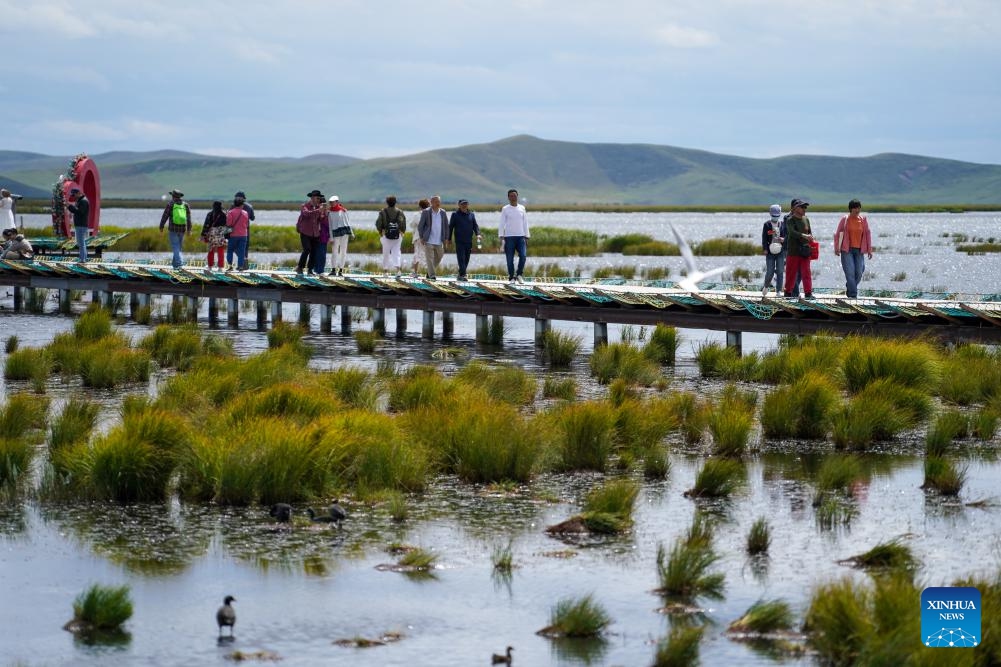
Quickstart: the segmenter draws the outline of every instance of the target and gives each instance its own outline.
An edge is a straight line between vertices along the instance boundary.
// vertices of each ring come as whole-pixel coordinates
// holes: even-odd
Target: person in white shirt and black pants
[[[523,283],[523,273],[527,256],[527,241],[530,235],[525,206],[518,203],[520,193],[515,189],[510,189],[508,193],[509,204],[502,207],[498,232],[498,236],[503,245],[506,258],[509,282]],[[519,258],[516,272],[514,266],[514,255],[516,251]]]
[[[448,243],[449,231],[448,217],[446,213],[441,207],[441,198],[437,195],[430,197],[430,207],[422,210],[417,232],[419,237],[423,243],[424,247],[429,280],[436,280],[436,271],[444,256],[444,250]]]

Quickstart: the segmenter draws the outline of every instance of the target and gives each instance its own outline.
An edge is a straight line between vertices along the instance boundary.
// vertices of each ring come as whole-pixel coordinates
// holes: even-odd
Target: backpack
[[[400,237],[400,227],[398,221],[399,211],[395,212],[397,213],[393,220],[389,220],[388,210],[389,211],[387,207],[386,223],[384,234],[385,238],[392,240],[399,239]]]

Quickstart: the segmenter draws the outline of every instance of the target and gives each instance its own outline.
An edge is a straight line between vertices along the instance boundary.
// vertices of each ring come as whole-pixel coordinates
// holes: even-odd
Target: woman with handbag
[[[814,240],[809,219],[806,216],[806,210],[809,206],[809,202],[798,198],[791,202],[791,213],[787,220],[787,238],[788,256],[786,262],[784,296],[788,297],[799,296],[793,293],[797,273],[800,277],[805,293],[805,299],[813,299],[810,263],[813,252],[812,244]]]
[[[865,256],[872,260],[871,232],[866,217],[861,214],[861,201],[854,199],[848,203],[849,214],[840,219],[835,235],[834,253],[840,258],[846,281],[846,298],[858,298],[858,286],[865,270]]]
[[[217,264],[220,270],[224,268],[223,257],[227,244],[227,239],[230,229],[227,225],[227,216],[223,210],[221,201],[214,201],[211,209],[206,216],[200,238],[208,246],[207,265],[210,270]]]

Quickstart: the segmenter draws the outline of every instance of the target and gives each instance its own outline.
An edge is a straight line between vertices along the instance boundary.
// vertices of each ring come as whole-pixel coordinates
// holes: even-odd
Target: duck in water
[[[341,522],[347,517],[346,512],[336,501],[330,506],[328,515],[317,515],[312,508],[307,509],[307,513],[311,521],[316,522],[331,523],[335,523],[340,530]]]
[[[492,654],[492,660],[491,664],[496,665],[501,664],[505,664],[509,665],[513,664],[512,661],[512,655],[513,647],[507,646],[506,650],[504,655],[496,654]]]
[[[228,595],[224,598],[224,604],[218,610],[216,616],[217,623],[219,627],[219,637],[223,638],[222,630],[227,625],[230,629],[229,637],[233,638],[233,630],[236,620],[236,614],[231,604],[236,599],[232,596]]]
[[[271,506],[269,514],[279,523],[289,523],[292,515],[292,507],[286,503],[276,503]]]

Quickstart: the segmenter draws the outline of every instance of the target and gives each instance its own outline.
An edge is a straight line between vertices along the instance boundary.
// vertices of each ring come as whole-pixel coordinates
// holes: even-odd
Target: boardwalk
[[[160,264],[119,261],[87,262],[37,260],[33,261],[0,261],[0,283],[15,287],[15,310],[22,307],[24,289],[60,290],[60,308],[68,312],[70,290],[87,290],[110,303],[113,294],[124,293],[143,298],[171,296],[193,303],[208,298],[211,307],[218,299],[257,301],[260,309],[271,303],[272,319],[281,318],[281,303],[314,304],[329,309],[337,306],[374,308],[377,327],[383,325],[385,310],[416,311],[435,313],[533,318],[538,332],[544,331],[552,321],[582,321],[596,324],[596,342],[603,340],[602,330],[609,323],[643,325],[663,323],[683,328],[729,331],[738,346],[740,332],[808,334],[823,331],[840,334],[861,333],[880,335],[931,335],[945,340],[1001,343],[1001,302],[998,295],[977,296],[921,295],[866,296],[849,300],[836,293],[823,294],[819,289],[815,300],[762,297],[759,291],[750,292],[723,285],[704,285],[704,290],[694,294],[677,288],[672,281],[582,280],[530,280],[525,284],[510,284],[489,276],[471,276],[471,280],[399,278],[361,273],[341,277],[297,275],[287,269],[261,268],[243,272],[217,272],[198,267],[175,269]]]

